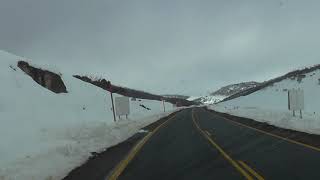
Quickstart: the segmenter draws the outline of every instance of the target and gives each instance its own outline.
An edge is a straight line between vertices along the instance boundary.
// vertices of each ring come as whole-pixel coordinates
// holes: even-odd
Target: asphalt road
[[[144,180],[158,180],[181,179],[185,180],[228,179],[285,179],[296,180],[300,179],[315,180],[320,179],[320,172],[317,171],[320,167],[320,150],[307,145],[277,137],[270,134],[259,131],[249,127],[240,125],[211,112],[209,112],[201,108],[195,108],[182,111],[150,133],[144,138],[114,170],[107,179],[131,180],[135,179]]]

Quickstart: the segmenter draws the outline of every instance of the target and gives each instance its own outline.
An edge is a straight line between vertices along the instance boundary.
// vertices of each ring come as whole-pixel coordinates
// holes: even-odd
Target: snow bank
[[[312,72],[305,74],[305,78],[300,82],[295,79],[286,79],[249,95],[240,97],[232,100],[208,107],[220,112],[223,112],[242,117],[254,119],[261,122],[265,122],[280,127],[315,134],[320,134],[320,98],[319,94],[320,90],[320,70],[316,70]],[[292,116],[292,112],[288,110],[287,90],[292,88],[303,89],[305,94],[305,109],[303,112],[303,119]],[[298,112],[296,112],[297,116]]]
[[[70,170],[84,162],[90,155],[91,152],[101,151],[106,148],[116,144],[128,138],[140,130],[139,129],[157,120],[173,111],[173,105],[166,103],[167,112],[163,114],[162,102],[145,100],[137,101],[131,101],[131,114],[128,119],[122,119],[114,124],[113,119],[110,98],[108,93],[101,89],[72,77],[74,72],[60,72],[58,67],[52,66],[43,61],[39,62],[31,61],[31,64],[54,72],[63,74],[62,78],[67,87],[69,93],[65,94],[56,94],[42,87],[21,71],[16,65],[17,61],[23,59],[0,50],[0,80],[1,84],[0,103],[0,180],[27,180],[60,179],[66,175]],[[142,104],[152,110],[146,110],[139,105]]]
[[[303,120],[298,117],[293,117],[292,112],[270,109],[261,109],[257,107],[234,107],[228,106],[228,107],[220,105],[214,105],[209,108],[216,111],[225,113],[240,117],[245,117],[251,119],[253,119],[257,121],[262,122],[282,128],[289,129],[312,134],[320,134],[320,116],[312,113],[303,113]]]

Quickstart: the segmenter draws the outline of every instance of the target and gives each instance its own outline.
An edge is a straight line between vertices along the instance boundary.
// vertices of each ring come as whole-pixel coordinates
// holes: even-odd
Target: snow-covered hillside
[[[318,69],[311,72],[296,76],[289,77],[279,82],[273,84],[251,94],[227,101],[211,107],[216,110],[229,113],[234,115],[251,118],[259,121],[266,122],[270,124],[285,128],[317,134],[320,134],[320,98],[319,94],[320,90],[320,70]],[[292,117],[292,113],[288,109],[288,96],[287,91],[294,88],[297,89],[299,88],[304,90],[305,100],[305,109],[303,112],[303,119],[296,117]]]
[[[106,91],[72,77],[74,72],[59,72],[59,68],[51,65],[43,61],[35,61],[25,60],[34,65],[55,72],[62,74],[62,78],[69,92],[65,94],[56,94],[42,87],[34,81],[17,67],[17,61],[24,59],[2,51],[0,51],[0,80],[1,84],[0,103],[0,179],[3,180],[28,180],[61,179],[72,169],[82,163],[89,157],[91,152],[96,152],[108,147],[116,144],[126,139],[148,124],[153,122],[173,111],[171,104],[166,104],[167,113],[163,113],[162,102],[145,100],[137,101],[131,101],[131,113],[128,120],[124,119],[114,123],[111,109],[110,96]],[[140,103],[149,108],[152,110],[141,108]]]
[[[202,104],[210,105],[211,104],[217,103],[221,101],[226,98],[226,96],[216,95],[210,95],[201,97],[194,98],[190,98],[187,100],[198,102]]]
[[[233,84],[225,86],[210,94],[212,96],[221,96],[228,97],[232,95],[236,94],[242,91],[244,91],[248,89],[253,88],[259,85],[260,83],[251,81],[253,82],[244,82],[236,84]]]
[[[259,85],[261,83],[255,82],[242,82],[244,83],[233,84],[225,86],[221,88],[214,92],[213,92],[206,96],[195,97],[191,97],[187,100],[198,102],[202,104],[208,105],[217,103],[233,95],[238,93],[255,87]]]

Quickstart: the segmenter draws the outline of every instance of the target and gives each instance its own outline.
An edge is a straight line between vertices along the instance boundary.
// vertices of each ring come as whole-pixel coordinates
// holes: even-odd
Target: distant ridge
[[[301,69],[295,70],[288,73],[279,77],[266,81],[262,83],[255,87],[250,88],[246,90],[239,92],[228,97],[221,101],[222,102],[231,100],[242,96],[246,96],[264,88],[269,87],[267,86],[272,86],[273,84],[289,78],[294,80],[295,79],[299,82],[301,82],[302,79],[305,78],[305,74],[312,72],[316,70],[320,69],[320,64],[319,64]]]
[[[258,82],[250,81],[252,82],[245,82],[234,84],[233,84],[223,87],[216,91],[210,94],[210,95],[215,96],[224,96],[228,97],[230,96],[246,90],[252,88],[256,87],[261,84]]]

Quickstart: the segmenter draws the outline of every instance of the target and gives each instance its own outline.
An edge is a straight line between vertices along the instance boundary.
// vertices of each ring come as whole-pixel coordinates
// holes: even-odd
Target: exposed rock
[[[260,83],[252,81],[253,82],[246,82],[235,84],[233,84],[223,87],[216,91],[210,94],[212,96],[223,96],[228,97],[232,95],[236,94],[243,91],[247,90],[251,88],[257,87]]]
[[[175,94],[172,95],[168,94],[166,95],[162,95],[163,97],[168,98],[174,98],[185,99],[185,100],[189,98],[191,96],[188,96]]]
[[[307,76],[303,74],[298,74],[297,76],[297,80],[300,84],[302,82],[302,78],[303,79]]]
[[[147,110],[151,110],[151,109],[142,104],[139,105],[139,106]]]
[[[185,99],[178,98],[172,97],[166,97],[138,90],[118,86],[111,84],[111,82],[104,79],[92,79],[86,76],[75,75],[72,77],[74,77],[83,81],[94,85],[110,92],[133,98],[142,99],[155,100],[160,101],[165,100],[163,101],[169,102],[178,106],[187,106],[194,105],[197,103],[189,101]]]
[[[57,74],[49,71],[48,70],[44,70],[30,66],[27,62],[23,61],[19,61],[18,63],[18,67],[28,75],[36,82],[40,85],[55,93],[67,93],[67,90],[65,85],[60,75]]]
[[[18,69],[14,68],[11,64],[9,67],[13,70],[16,71]]]

